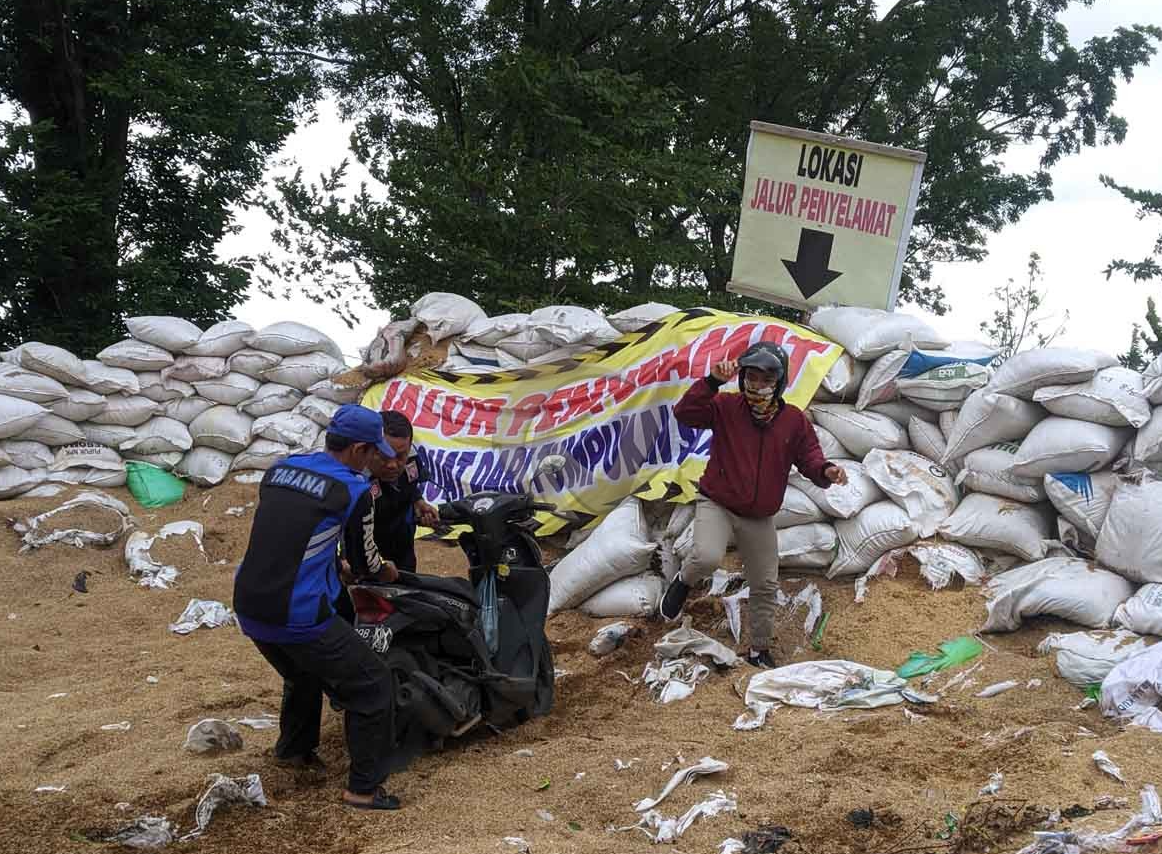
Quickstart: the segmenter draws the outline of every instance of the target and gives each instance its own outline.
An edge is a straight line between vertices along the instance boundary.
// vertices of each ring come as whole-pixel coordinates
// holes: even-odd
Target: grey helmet
[[[746,369],[753,368],[778,374],[779,378],[775,387],[775,399],[781,398],[786,388],[789,364],[787,355],[781,346],[772,342],[762,341],[750,346],[738,359],[739,373],[739,384],[740,390],[744,390],[744,376]]]

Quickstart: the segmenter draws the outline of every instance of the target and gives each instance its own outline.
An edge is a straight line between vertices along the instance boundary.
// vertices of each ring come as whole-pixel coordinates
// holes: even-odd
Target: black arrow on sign
[[[810,298],[840,276],[841,272],[828,269],[832,248],[834,235],[826,232],[803,228],[800,233],[797,256],[794,261],[782,259],[783,263],[798,287],[804,298]]]

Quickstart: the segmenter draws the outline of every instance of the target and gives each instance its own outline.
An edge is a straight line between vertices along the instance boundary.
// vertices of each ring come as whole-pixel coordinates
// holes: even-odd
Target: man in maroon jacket
[[[756,667],[775,667],[769,652],[778,588],[778,544],[774,517],[782,505],[791,465],[821,488],[847,483],[846,471],[824,458],[813,427],[800,410],[781,399],[787,383],[788,358],[780,346],[766,341],[753,345],[736,361],[724,361],[714,366],[709,376],[696,382],[677,404],[674,415],[686,426],[714,430],[709,460],[700,484],[694,521],[693,549],[689,559],[670,583],[659,608],[664,619],[675,620],[680,616],[690,588],[719,567],[732,530],[749,583],[750,649],[747,660]],[[721,387],[738,374],[741,394],[718,394]]]

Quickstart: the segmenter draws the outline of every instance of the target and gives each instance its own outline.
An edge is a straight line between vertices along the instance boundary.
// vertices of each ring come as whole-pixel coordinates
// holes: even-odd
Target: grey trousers
[[[741,517],[703,496],[699,496],[696,503],[693,532],[693,545],[689,558],[680,571],[681,580],[692,586],[708,577],[719,567],[727,549],[729,536],[733,529],[737,549],[742,560],[749,589],[750,642],[753,649],[765,649],[769,647],[774,624],[779,566],[777,531],[773,516],[758,518]]]

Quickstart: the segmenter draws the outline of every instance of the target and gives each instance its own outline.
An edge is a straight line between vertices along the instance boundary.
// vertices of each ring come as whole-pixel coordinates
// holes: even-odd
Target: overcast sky
[[[1134,283],[1124,276],[1106,281],[1102,271],[1113,256],[1139,260],[1147,254],[1162,228],[1158,219],[1138,221],[1132,204],[1098,182],[1099,174],[1109,174],[1118,182],[1148,189],[1162,189],[1162,159],[1158,154],[1162,132],[1162,57],[1156,57],[1150,67],[1141,70],[1130,84],[1121,84],[1115,111],[1129,122],[1129,133],[1123,145],[1088,149],[1059,163],[1053,170],[1055,200],[1032,208],[1018,223],[989,238],[987,259],[979,263],[938,264],[932,280],[943,288],[953,311],[947,316],[930,320],[947,335],[962,339],[979,337],[979,323],[992,313],[991,290],[1010,277],[1022,282],[1029,253],[1035,250],[1040,256],[1048,298],[1044,313],[1052,319],[1069,311],[1070,318],[1060,343],[1094,347],[1118,354],[1127,348],[1133,323],[1142,319],[1148,294],[1162,295],[1160,284]],[[369,312],[356,330],[349,330],[335,314],[303,298],[273,300],[255,292],[235,315],[257,327],[276,320],[297,319],[320,328],[337,340],[351,362],[389,316],[386,311]],[[345,154],[350,128],[338,120],[333,104],[321,104],[317,122],[294,133],[282,155],[300,162],[309,177],[337,164]],[[1138,23],[1162,26],[1162,0],[1098,0],[1091,9],[1076,6],[1062,18],[1077,45],[1092,36],[1111,34],[1115,27]],[[270,223],[253,211],[242,216],[243,232],[223,242],[222,255],[256,254],[269,248]],[[1038,149],[1012,148],[1006,162],[1014,168],[1028,169],[1035,165]],[[354,163],[350,175],[355,187],[364,175]]]

